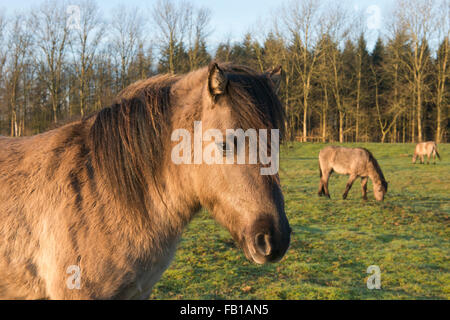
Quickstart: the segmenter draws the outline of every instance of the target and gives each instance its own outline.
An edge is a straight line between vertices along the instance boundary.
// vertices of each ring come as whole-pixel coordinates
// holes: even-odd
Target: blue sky
[[[240,40],[245,33],[252,30],[257,31],[262,28],[270,26],[272,22],[272,16],[284,1],[268,0],[193,0],[192,2],[200,6],[206,6],[210,8],[212,12],[212,21],[211,25],[213,32],[210,37],[210,42],[214,44],[227,38],[234,40]],[[386,0],[347,0],[351,7],[365,12],[372,6],[379,8],[381,18],[379,26],[382,30],[383,24],[382,18],[386,13],[389,8],[392,1]],[[136,6],[143,9],[144,14],[157,0],[97,0],[97,2],[102,9],[108,12],[120,4],[125,4],[128,6]],[[16,10],[28,9],[42,2],[42,0],[0,0],[0,10],[7,9],[5,10],[10,13]],[[378,28],[373,28],[368,35],[368,46],[372,46],[378,34]],[[367,13],[368,18],[372,12]]]

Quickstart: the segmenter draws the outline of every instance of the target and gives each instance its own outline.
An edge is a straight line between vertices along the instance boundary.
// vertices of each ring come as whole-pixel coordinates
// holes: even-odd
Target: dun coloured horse
[[[181,127],[192,132],[194,121],[202,120],[204,131],[212,128],[224,131],[228,128],[283,129],[284,119],[283,110],[275,92],[280,69],[260,74],[243,67],[213,64],[183,76],[159,76],[139,82],[125,89],[114,104],[87,118],[39,135],[23,138],[0,138],[0,299],[127,299],[148,298],[154,285],[169,265],[184,227],[202,207],[207,208],[215,220],[227,228],[248,259],[259,264],[279,261],[288,249],[291,231],[284,209],[284,201],[277,175],[265,176],[260,174],[261,164],[192,164],[174,164],[170,157],[173,145],[170,132]]]
[[[432,154],[433,158],[434,164],[436,163],[436,156],[441,160],[440,156],[438,152],[436,143],[433,141],[428,141],[430,142],[425,142],[419,143],[416,145],[414,155],[412,159],[412,163],[415,164],[418,156],[419,158],[420,156],[420,161],[422,165],[424,162],[424,157],[426,154],[427,158],[427,163],[428,165]]]
[[[319,196],[325,195],[330,198],[328,187],[328,181],[333,171],[337,173],[350,176],[342,199],[346,199],[349,191],[354,181],[359,177],[361,178],[362,194],[364,200],[367,200],[367,187],[368,177],[372,180],[375,198],[379,201],[383,200],[388,188],[388,184],[385,179],[380,167],[377,161],[369,150],[362,148],[350,148],[335,146],[327,146],[320,151],[319,156],[319,167],[320,175]]]

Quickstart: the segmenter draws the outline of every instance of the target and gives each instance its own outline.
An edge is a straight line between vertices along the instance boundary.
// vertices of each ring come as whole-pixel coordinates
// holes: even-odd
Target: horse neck
[[[156,182],[156,188],[151,188],[150,192],[150,196],[155,199],[156,209],[165,221],[169,217],[172,221],[176,230],[181,231],[199,209],[199,203],[189,179],[189,168],[177,165],[171,159],[172,146],[171,135],[174,130],[181,128],[189,129],[193,135],[193,125],[195,120],[201,120],[201,113],[202,107],[201,103],[202,89],[200,82],[204,77],[205,70],[201,69],[179,79],[173,83],[170,95],[171,104],[169,107],[169,115],[167,119],[167,132],[164,133],[165,139],[162,144],[164,149],[159,170],[160,175],[157,180],[150,179],[149,186]]]
[[[172,97],[173,101],[182,101],[182,106],[172,105],[169,120],[167,136],[163,145],[165,149],[163,153],[160,170],[160,176],[155,180],[149,181],[150,188],[149,193],[153,207],[149,210],[154,210],[155,219],[158,219],[160,224],[171,223],[167,227],[176,233],[181,235],[182,230],[193,217],[201,208],[199,201],[191,181],[190,173],[191,171],[188,165],[177,165],[171,160],[172,142],[170,138],[172,131],[179,128],[193,129],[193,121],[201,119],[201,105],[190,105],[189,101],[198,101],[194,90],[191,90],[192,96],[183,99],[176,96]],[[186,95],[184,91],[182,98]],[[195,92],[200,95],[200,91]]]
[[[170,132],[168,132],[162,145],[164,149],[157,170],[159,175],[148,174],[145,178],[147,186],[145,206],[136,206],[132,203],[124,203],[114,200],[113,190],[107,187],[103,188],[99,195],[105,205],[113,214],[111,220],[107,222],[109,228],[113,229],[134,244],[134,247],[147,251],[161,250],[180,236],[184,228],[199,209],[199,205],[192,190],[192,186],[188,183],[182,183],[187,180],[183,174],[183,170],[171,161],[171,149]],[[147,246],[154,243],[153,249]],[[173,126],[169,124],[169,129],[173,130]]]
[[[106,222],[108,230],[118,234],[125,242],[129,243],[130,247],[137,248],[129,255],[146,256],[153,257],[164,256],[167,249],[171,247],[177,242],[185,227],[199,209],[199,207],[189,191],[182,193],[184,190],[179,187],[179,183],[178,176],[174,174],[175,170],[169,167],[160,169],[164,172],[172,172],[169,178],[165,173],[158,181],[158,186],[152,185],[148,188],[145,212],[133,207],[127,207],[127,204],[111,203],[105,206],[111,211],[109,217]],[[106,192],[101,195],[104,204],[112,196]]]

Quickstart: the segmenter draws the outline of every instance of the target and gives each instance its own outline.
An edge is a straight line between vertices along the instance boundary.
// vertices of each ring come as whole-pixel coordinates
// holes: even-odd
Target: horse
[[[319,161],[320,183],[318,192],[319,196],[325,195],[330,198],[328,187],[328,181],[333,171],[341,174],[350,176],[343,195],[343,199],[345,200],[354,181],[361,176],[362,195],[364,200],[367,200],[367,184],[369,177],[372,181],[375,199],[378,201],[383,201],[388,188],[388,184],[377,161],[371,152],[364,148],[351,148],[336,146],[328,146],[319,151]]]
[[[174,255],[183,230],[199,210],[206,208],[217,222],[227,229],[248,260],[257,264],[281,261],[289,246],[291,229],[285,211],[278,173],[271,175],[261,175],[260,170],[266,164],[175,164],[171,159],[171,150],[177,142],[171,140],[170,132],[181,127],[192,133],[194,120],[202,121],[204,131],[214,128],[223,132],[228,128],[279,130],[283,138],[285,114],[275,91],[281,75],[281,67],[260,74],[244,66],[214,63],[185,75],[160,75],[133,84],[119,93],[112,105],[82,119],[38,135],[20,138],[0,138],[0,299],[148,299],[154,285],[168,267]]]
[[[441,160],[440,156],[438,152],[436,143],[433,141],[429,141],[427,142],[423,142],[416,145],[414,154],[412,159],[412,163],[415,164],[418,156],[420,157],[420,160],[421,164],[424,164],[424,157],[426,154],[427,158],[427,164],[429,164],[431,156],[432,154],[434,164],[436,164],[436,156]]]

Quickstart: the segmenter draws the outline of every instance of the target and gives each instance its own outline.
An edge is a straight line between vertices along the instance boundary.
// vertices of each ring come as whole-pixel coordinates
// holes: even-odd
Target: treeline
[[[21,136],[39,133],[75,118],[86,115],[109,105],[117,93],[131,83],[159,73],[185,73],[206,65],[212,60],[242,64],[263,71],[282,64],[284,75],[279,94],[286,109],[288,138],[302,141],[379,142],[413,142],[429,140],[448,143],[450,124],[450,46],[449,41],[450,1],[410,0],[397,0],[389,16],[384,17],[385,30],[372,50],[368,50],[366,40],[371,31],[367,29],[367,15],[352,8],[347,8],[333,1],[297,0],[286,2],[261,31],[248,33],[240,42],[223,41],[214,47],[207,45],[212,34],[210,9],[197,6],[190,2],[160,0],[150,8],[119,7],[111,14],[104,14],[93,0],[84,0],[77,2],[48,1],[25,12],[0,14],[0,135]]]

